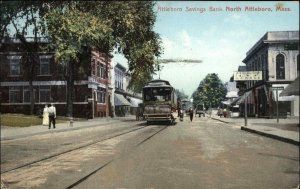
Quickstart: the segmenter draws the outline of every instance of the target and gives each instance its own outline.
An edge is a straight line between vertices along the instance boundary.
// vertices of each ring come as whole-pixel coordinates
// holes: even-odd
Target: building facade
[[[125,84],[126,80],[125,74],[126,76],[126,68],[119,63],[117,63],[114,67],[114,84],[115,82],[114,89],[114,98],[115,114],[116,116],[121,117],[128,115],[129,115],[130,111],[130,106],[131,106],[130,102],[126,99],[127,94],[126,92],[126,88]]]
[[[67,115],[67,101],[68,95],[66,74],[71,67],[73,71],[74,86],[72,91],[73,101],[73,116],[78,117],[91,118],[109,116],[111,113],[111,105],[110,101],[111,95],[111,75],[110,71],[111,65],[111,56],[94,50],[88,50],[86,53],[79,56],[79,61],[72,63],[70,67],[65,64],[55,62],[53,53],[45,53],[39,50],[35,52],[28,52],[23,45],[17,40],[11,40],[7,41],[3,41],[0,48],[0,57],[1,63],[0,67],[1,79],[1,113],[22,113],[26,114],[30,113],[31,101],[30,96],[34,97],[34,113],[38,113],[47,104],[53,103],[56,107],[58,115],[63,116]],[[39,48],[48,44],[48,41],[42,42],[40,40],[38,44]],[[30,95],[32,89],[34,95]],[[33,43],[29,43],[26,45],[33,45]]]
[[[247,97],[245,98],[247,105],[247,111],[249,116],[272,117],[276,115],[278,111],[279,115],[285,117],[289,115],[295,116],[299,116],[299,96],[278,97],[284,88],[286,88],[299,74],[299,31],[276,31],[274,32],[267,32],[246,54],[246,58],[242,61],[246,65],[243,67],[239,67],[244,71],[262,71],[262,80],[258,81],[252,81],[238,82],[237,87],[241,90],[240,95],[246,93],[246,95],[240,98]],[[244,103],[240,104],[241,109],[244,109]],[[278,103],[278,109],[277,111],[277,101]],[[244,115],[242,111],[240,115]]]
[[[115,82],[114,91],[114,104],[115,114],[116,116],[120,116],[135,115],[138,107],[138,103],[142,103],[142,98],[141,94],[136,94],[128,90],[128,84],[130,80],[130,76],[126,74],[126,68],[122,65],[118,63],[114,66],[114,84]]]

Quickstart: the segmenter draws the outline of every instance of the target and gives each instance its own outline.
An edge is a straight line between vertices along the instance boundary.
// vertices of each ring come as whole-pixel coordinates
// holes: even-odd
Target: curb
[[[230,122],[225,121],[215,118],[211,117],[211,119],[219,121],[225,123],[229,124]]]
[[[279,140],[280,141],[292,144],[299,146],[300,146],[300,142],[292,139],[283,137],[276,135],[271,134],[259,131],[252,129],[249,128],[245,126],[241,126],[241,130],[249,132],[263,136],[270,138]],[[219,121],[224,123],[228,124],[231,122],[227,122],[216,118],[211,117],[211,119]]]
[[[104,125],[108,123],[111,123],[116,121],[111,121],[109,122],[102,122],[93,124],[86,126],[73,126],[60,129],[56,129],[48,130],[48,129],[44,131],[38,132],[27,134],[17,135],[13,136],[1,137],[0,141],[4,141],[18,139],[32,136],[44,134],[48,134],[49,132],[53,132],[57,133],[66,131],[71,130],[77,130],[87,128],[91,128]],[[45,129],[47,127],[46,125]]]
[[[276,135],[271,134],[259,131],[252,129],[242,126],[241,125],[241,130],[242,130],[253,133],[264,136],[269,138],[276,139],[280,141],[292,144],[299,146],[300,146],[300,142],[298,141],[296,141],[292,139],[283,137]]]

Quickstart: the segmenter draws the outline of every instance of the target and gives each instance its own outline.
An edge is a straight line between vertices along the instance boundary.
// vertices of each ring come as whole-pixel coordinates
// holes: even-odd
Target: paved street
[[[1,189],[242,189],[300,189],[300,161],[299,86],[300,66],[299,43],[299,2],[289,1],[282,2],[272,1],[253,2],[245,1],[173,1],[13,1],[1,1],[0,43],[0,93]]]
[[[24,133],[18,137],[11,136],[11,140],[1,140],[1,179],[8,188],[297,188],[299,180],[299,149],[296,145],[244,131],[236,124],[230,124],[206,117],[202,118],[195,117],[192,123],[187,118],[173,126],[162,125],[147,125],[141,121],[134,121],[133,116],[126,119],[86,122],[89,126],[85,128],[76,123],[72,129],[68,129],[66,125],[54,131],[45,129],[42,134],[32,134],[24,138]]]

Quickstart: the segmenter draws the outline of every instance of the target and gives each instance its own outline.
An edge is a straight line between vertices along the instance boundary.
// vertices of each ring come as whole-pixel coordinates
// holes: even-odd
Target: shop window
[[[285,79],[285,66],[284,55],[282,54],[280,54],[276,56],[276,79]]]

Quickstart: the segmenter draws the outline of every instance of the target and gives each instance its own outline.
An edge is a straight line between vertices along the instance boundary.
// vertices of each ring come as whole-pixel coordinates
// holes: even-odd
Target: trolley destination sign
[[[242,72],[234,72],[234,80],[237,81],[253,80],[262,80],[262,71],[244,71]]]

